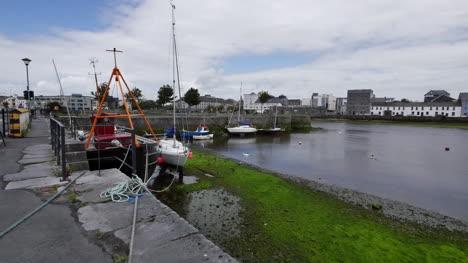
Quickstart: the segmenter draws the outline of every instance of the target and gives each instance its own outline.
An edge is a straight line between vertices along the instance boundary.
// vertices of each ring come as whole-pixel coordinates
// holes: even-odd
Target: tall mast
[[[238,117],[238,125],[240,121],[240,119],[241,106],[242,100],[242,83],[241,81],[240,92],[240,98],[239,102]]]
[[[64,98],[64,94],[62,85],[56,65],[53,59],[52,60],[53,64],[56,74],[60,88],[60,95],[62,99],[62,101],[67,110],[67,112],[69,119],[69,127],[71,127],[72,123],[70,114],[67,101]]]
[[[274,124],[273,128],[276,128],[277,116],[277,106],[275,106],[275,113]]]
[[[172,53],[173,57],[172,56],[173,62],[172,70],[173,80],[173,87],[172,85],[173,91],[173,147],[177,146],[176,145],[176,107],[175,100],[176,96],[175,83],[176,72],[177,72],[177,76],[179,87],[179,98],[181,101],[180,86],[179,78],[178,74],[177,53],[176,47],[175,30],[175,17],[174,13],[175,9],[175,5],[171,2],[170,2],[172,14],[172,35],[173,41],[172,45],[173,51]]]
[[[97,105],[99,105],[100,99],[100,90],[98,82],[97,75],[98,75],[96,71],[95,64],[99,61],[95,58],[90,58],[90,64],[92,64],[94,72],[93,74],[95,79],[96,91],[96,95]],[[100,72],[99,74],[101,74]]]

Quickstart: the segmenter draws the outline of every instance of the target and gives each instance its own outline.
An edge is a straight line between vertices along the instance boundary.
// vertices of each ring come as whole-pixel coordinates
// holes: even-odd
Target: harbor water
[[[468,130],[439,128],[386,125],[370,125],[318,122],[311,125],[324,129],[307,133],[296,133],[277,136],[261,136],[241,138],[218,138],[212,141],[201,141],[193,143],[216,151],[223,155],[281,173],[297,176],[327,184],[332,184],[389,199],[403,202],[463,220],[468,222],[468,146]],[[449,147],[449,152],[444,148]]]

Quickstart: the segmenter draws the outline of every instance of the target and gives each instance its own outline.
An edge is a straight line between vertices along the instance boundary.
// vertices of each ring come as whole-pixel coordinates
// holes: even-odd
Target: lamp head
[[[27,67],[31,61],[29,58],[23,58],[22,60],[25,64]]]

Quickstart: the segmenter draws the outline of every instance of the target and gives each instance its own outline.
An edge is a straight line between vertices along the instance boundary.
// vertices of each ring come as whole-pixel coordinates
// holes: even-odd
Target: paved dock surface
[[[82,175],[63,195],[0,239],[0,262],[113,262],[126,257],[128,253],[134,204],[129,202],[117,203],[99,197],[100,193],[117,182],[130,179],[116,169],[100,171],[77,171],[73,173],[72,178]],[[61,182],[55,174],[60,170],[55,164],[48,138],[48,119],[39,118],[32,121],[32,129],[26,138],[17,139],[7,138],[7,147],[0,146],[0,157],[3,163],[0,168],[0,232],[41,204],[68,182]],[[133,262],[237,262],[206,238],[201,233],[173,211],[158,200],[147,194],[139,199],[133,258]]]

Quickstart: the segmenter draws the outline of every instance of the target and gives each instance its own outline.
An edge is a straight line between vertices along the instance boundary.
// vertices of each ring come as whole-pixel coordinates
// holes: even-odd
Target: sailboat
[[[277,135],[285,131],[285,129],[280,127],[281,126],[277,125],[277,108],[275,105],[275,112],[274,123],[272,128],[264,129],[260,129],[259,128],[258,133],[265,134]]]
[[[175,166],[179,168],[184,166],[187,158],[191,158],[192,154],[186,145],[176,139],[176,98],[174,95],[173,102],[173,132],[168,136],[172,136],[160,140],[158,147],[161,153],[164,163]],[[173,83],[172,87],[174,92],[173,93],[175,96],[176,74],[177,76],[177,82],[179,89],[179,96],[180,94],[180,87],[179,68],[177,54],[177,50],[175,34],[175,19],[174,14],[175,6],[171,1],[172,13],[172,22],[173,44]]]
[[[240,94],[240,97],[238,105],[238,122],[238,126],[233,127],[227,127],[229,134],[234,135],[238,135],[242,136],[252,134],[256,134],[257,130],[254,126],[253,128],[251,123],[241,122],[240,113],[240,109],[241,105],[240,104],[242,100],[242,95]],[[242,82],[241,84],[240,93],[243,93],[242,92]],[[230,120],[229,121],[228,126],[229,126]]]

